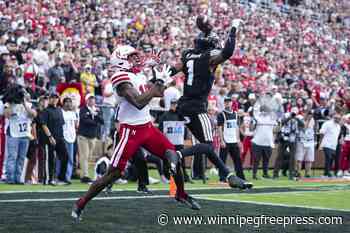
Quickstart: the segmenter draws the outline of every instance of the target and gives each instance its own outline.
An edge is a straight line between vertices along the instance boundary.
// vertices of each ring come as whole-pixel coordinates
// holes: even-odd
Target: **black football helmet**
[[[194,44],[195,50],[200,51],[204,51],[221,48],[220,40],[217,34],[213,32],[209,33],[211,34],[206,35],[202,32],[200,32],[198,36],[194,39]]]

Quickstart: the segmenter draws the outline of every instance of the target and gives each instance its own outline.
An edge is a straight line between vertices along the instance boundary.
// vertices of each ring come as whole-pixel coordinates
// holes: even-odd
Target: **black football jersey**
[[[192,50],[188,50],[183,53],[182,61],[184,66],[183,71],[185,75],[184,90],[184,97],[186,97],[200,100],[204,100],[206,101],[213,85],[214,81],[214,75],[210,67],[209,61],[210,59],[210,51],[202,53],[196,53]]]

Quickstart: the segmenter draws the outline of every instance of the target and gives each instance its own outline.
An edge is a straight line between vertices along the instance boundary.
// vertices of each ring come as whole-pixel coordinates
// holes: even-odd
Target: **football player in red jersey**
[[[148,104],[153,97],[162,97],[165,87],[163,80],[167,76],[169,76],[169,69],[165,66],[162,71],[156,73],[156,78],[153,85],[147,86],[147,78],[140,72],[142,68],[142,60],[138,51],[130,46],[121,46],[116,49],[111,61],[111,65],[119,69],[112,75],[111,80],[117,91],[119,105],[118,120],[120,123],[120,140],[114,151],[109,168],[106,174],[91,185],[87,193],[76,202],[72,211],[72,217],[79,222],[83,210],[87,203],[111,183],[120,178],[123,174],[127,162],[141,146],[152,153],[169,162],[170,166],[170,171],[175,181],[177,188],[175,199],[195,210],[199,210],[200,207],[196,200],[187,194],[184,189],[184,181],[182,167],[180,164],[180,159],[179,154],[175,152],[175,147],[169,141],[157,128],[152,125],[150,111]]]

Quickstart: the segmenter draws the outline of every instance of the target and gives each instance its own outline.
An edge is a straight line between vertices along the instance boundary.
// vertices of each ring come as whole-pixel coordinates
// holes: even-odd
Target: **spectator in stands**
[[[177,103],[178,99],[175,98],[170,101],[170,108],[168,112],[163,113],[159,119],[159,128],[163,133],[169,140],[171,143],[175,145],[175,149],[178,151],[184,148],[185,131],[185,127],[183,119],[178,115],[176,111]],[[183,157],[183,162],[182,162],[184,174],[185,182],[190,182],[190,178],[186,171],[186,166],[184,158]],[[170,178],[168,173],[167,175],[166,173],[167,179],[169,179]]]
[[[92,67],[90,64],[86,64],[83,69],[83,72],[81,72],[80,77],[80,82],[82,83],[83,89],[83,94],[85,95],[89,93],[93,95],[95,95],[95,87],[99,86],[98,85],[97,80],[95,74],[92,73]]]
[[[244,116],[240,126],[240,132],[243,137],[241,159],[243,165],[245,162],[246,157],[249,151],[250,155],[250,165],[252,168],[254,159],[253,157],[252,148],[252,143],[251,141],[253,137],[254,133],[254,132],[252,129],[252,125],[254,122],[252,115],[253,115],[252,112],[254,111],[250,111],[249,113]]]
[[[71,57],[68,53],[65,53],[63,56],[63,63],[61,66],[63,69],[66,83],[67,82],[72,82],[76,81],[77,69],[75,66]]]
[[[307,178],[311,177],[311,171],[312,163],[314,162],[315,158],[315,125],[316,127],[315,121],[312,115],[312,112],[309,112],[305,114],[304,119],[304,124],[305,126],[301,134],[296,146],[296,156],[297,166],[296,170],[297,174],[297,178],[301,176],[300,172],[302,168],[302,162],[305,162],[305,177]]]
[[[338,177],[345,176],[350,176],[349,170],[350,166],[350,114],[346,114],[344,118],[344,123],[341,131],[343,139],[343,142],[341,146],[341,151],[340,166],[340,170],[339,170],[337,175]]]
[[[64,139],[63,129],[63,125],[65,124],[62,111],[58,106],[59,99],[59,95],[56,93],[51,93],[49,97],[49,104],[47,108],[42,112],[40,121],[41,121],[42,128],[46,136],[49,140],[48,147],[48,163],[49,177],[48,184],[55,186],[56,184],[60,185],[65,184],[70,184],[66,180],[66,175],[68,155]],[[59,174],[57,177],[57,182],[55,178],[56,164],[56,159],[60,159],[60,167]]]
[[[70,183],[73,172],[74,154],[75,156],[74,149],[74,144],[76,140],[76,131],[78,128],[78,118],[77,114],[73,109],[72,99],[68,97],[67,97],[63,99],[63,105],[62,112],[64,121],[63,130],[64,139],[68,155],[67,169],[65,178],[66,182]]]
[[[232,100],[230,96],[226,96],[224,100],[224,111],[220,112],[217,117],[218,126],[219,130],[220,142],[220,157],[223,162],[226,163],[227,155],[229,153],[231,157],[235,167],[236,175],[245,181],[245,177],[243,171],[242,163],[240,157],[240,150],[241,146],[238,121],[238,113],[232,111]],[[226,182],[226,178],[223,174],[223,172],[219,170],[219,176],[221,182]]]
[[[332,159],[334,159],[338,142],[338,137],[340,133],[341,128],[340,124],[341,118],[340,114],[336,113],[335,113],[332,118],[324,123],[323,124],[320,130],[321,138],[320,140],[321,142],[318,149],[321,150],[323,149],[325,159],[324,176],[328,177],[332,177],[332,174],[330,172],[332,163]]]
[[[178,100],[180,98],[181,94],[179,90],[178,90],[176,86],[176,82],[174,79],[169,85],[169,86],[164,92],[164,102],[165,110],[169,110],[170,109],[171,101],[175,99],[176,100]]]
[[[296,153],[296,148],[297,142],[301,135],[300,135],[304,127],[304,123],[297,117],[298,112],[298,108],[294,107],[291,113],[286,113],[285,117],[282,120],[281,136],[279,143],[278,155],[275,161],[274,172],[274,178],[279,178],[279,171],[282,166],[287,150],[289,151],[289,165],[288,163],[289,171],[289,178],[290,180],[294,179],[295,175]]]
[[[253,179],[258,179],[257,172],[259,163],[262,157],[263,173],[263,178],[270,178],[268,171],[269,161],[272,153],[272,149],[274,142],[273,133],[274,129],[277,125],[276,119],[272,115],[269,106],[263,105],[260,107],[259,112],[254,114],[255,123],[253,126],[255,129],[254,136],[252,140],[252,153],[254,154],[253,175]]]
[[[58,55],[55,59],[55,65],[48,70],[49,86],[49,92],[53,92],[56,91],[57,84],[65,81],[65,76],[63,68],[61,66],[61,62],[62,60]]]
[[[49,173],[48,175],[46,169],[48,165],[48,160],[47,155],[49,140],[44,131],[42,127],[42,116],[44,112],[44,111],[48,106],[48,96],[43,95],[39,98],[37,110],[37,115],[34,119],[34,125],[36,128],[37,138],[38,142],[37,147],[37,152],[36,150],[38,161],[38,182],[42,184],[48,184]]]
[[[95,96],[91,94],[87,94],[85,99],[86,101],[86,105],[80,109],[79,117],[78,140],[78,146],[79,150],[80,162],[81,173],[80,175],[82,183],[88,183],[93,182],[89,176],[89,161],[92,157],[94,152],[96,140],[99,134],[100,126],[104,124],[104,123],[101,111],[96,107]]]
[[[21,180],[21,176],[23,169],[24,161],[28,151],[29,143],[31,137],[31,127],[32,119],[36,117],[37,113],[32,107],[27,98],[25,98],[21,104],[14,102],[5,102],[4,117],[7,118],[9,123],[6,134],[7,136],[6,140],[7,144],[6,174],[6,183],[11,184],[20,184],[24,182]]]

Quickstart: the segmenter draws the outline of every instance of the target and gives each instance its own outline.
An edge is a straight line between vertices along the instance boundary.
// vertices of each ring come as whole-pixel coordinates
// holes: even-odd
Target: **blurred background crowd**
[[[160,62],[173,65],[178,61],[183,50],[192,47],[194,38],[198,32],[195,26],[195,17],[201,14],[208,14],[213,20],[214,29],[223,41],[233,19],[240,18],[244,22],[238,36],[235,52],[230,61],[217,68],[215,84],[209,100],[209,112],[214,116],[225,109],[224,99],[229,95],[232,100],[232,110],[238,112],[242,119],[248,115],[259,96],[268,94],[281,104],[282,113],[294,112],[301,116],[309,114],[311,109],[315,120],[327,121],[336,111],[344,118],[350,106],[350,15],[350,2],[345,0],[213,0],[159,1],[155,0],[131,1],[90,0],[86,1],[71,0],[39,1],[6,1],[0,0],[0,95],[8,95],[11,85],[18,84],[26,87],[26,98],[36,109],[40,100],[53,98],[57,95],[62,95],[65,89],[76,88],[80,96],[77,103],[73,102],[71,108],[76,112],[82,105],[88,104],[92,95],[96,102],[90,104],[100,110],[103,123],[102,130],[91,138],[106,140],[112,127],[116,104],[115,97],[108,78],[109,59],[115,47],[120,44],[129,44],[141,51],[145,57],[149,57],[153,50],[162,50]],[[168,110],[170,99],[181,94],[183,76],[179,73],[174,84],[164,97],[165,105],[159,100],[152,102],[152,108],[155,113]],[[85,136],[81,126],[77,126],[78,136]],[[87,140],[85,144],[92,148],[94,143]],[[145,70],[146,75],[151,75],[150,70]],[[62,176],[62,180],[68,180]]]

